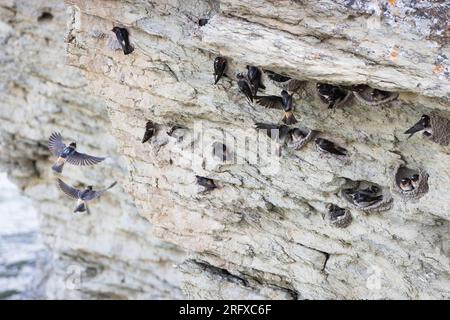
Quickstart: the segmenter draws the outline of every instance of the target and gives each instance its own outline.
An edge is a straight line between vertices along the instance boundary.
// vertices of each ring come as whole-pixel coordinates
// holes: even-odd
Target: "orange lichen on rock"
[[[390,56],[391,61],[395,63],[397,62],[398,54],[398,48],[399,48],[396,44],[396,47],[395,45],[391,51]]]
[[[441,73],[444,69],[444,67],[440,64],[436,65],[435,65],[432,70],[433,74]]]
[[[394,6],[396,4],[396,0],[388,0],[388,3],[392,6]]]

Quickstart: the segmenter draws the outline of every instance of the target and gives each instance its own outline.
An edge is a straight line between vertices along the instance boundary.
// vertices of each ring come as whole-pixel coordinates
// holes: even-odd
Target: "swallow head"
[[[284,97],[285,97],[289,96],[289,94],[286,90],[282,90],[281,92],[281,96]]]
[[[408,178],[402,178],[400,182],[400,188],[405,191],[409,191],[413,189],[413,187],[410,179]]]
[[[198,21],[199,26],[203,26],[207,24],[209,20],[210,19],[204,18],[200,18]]]
[[[116,26],[112,28],[114,29],[110,30],[115,33],[119,31],[120,28]]]
[[[236,79],[244,79],[244,75],[241,73],[237,73],[236,77],[238,78]]]
[[[300,140],[305,138],[305,135],[300,129],[296,128],[291,131],[291,134],[294,140]]]
[[[87,186],[87,190],[92,191],[93,190],[93,186]]]
[[[403,133],[408,134],[410,134],[410,137],[415,133],[423,130],[430,127],[430,117],[427,115],[422,115],[419,121],[410,128]]]
[[[410,179],[412,182],[417,182],[419,179],[419,175],[417,174],[415,174],[411,176]]]
[[[68,145],[71,147],[75,149],[77,146],[75,142],[72,142]]]

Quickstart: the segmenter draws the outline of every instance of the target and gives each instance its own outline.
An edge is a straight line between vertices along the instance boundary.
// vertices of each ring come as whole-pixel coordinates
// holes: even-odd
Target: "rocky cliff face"
[[[417,135],[408,140],[403,132],[423,115],[436,111],[442,117],[450,120],[447,11],[446,1],[279,1],[259,0],[237,1],[131,1],[69,0],[66,16],[62,4],[35,3],[32,7],[21,1],[7,1],[2,7],[2,37],[8,48],[2,55],[8,80],[1,89],[2,150],[1,161],[37,205],[42,217],[44,237],[56,256],[49,292],[58,297],[181,297],[182,293],[191,298],[270,298],[293,299],[335,298],[450,298],[449,256],[450,148]],[[349,157],[341,158],[318,153],[312,141],[299,151],[283,146],[280,157],[276,152],[261,152],[271,140],[254,129],[254,122],[280,123],[281,112],[247,103],[238,90],[235,75],[249,63],[302,81],[294,97],[300,127],[308,128],[348,149]],[[69,182],[102,185],[115,178],[125,190],[118,188],[93,206],[93,216],[72,216],[69,203],[57,191],[49,171],[50,159],[44,140],[55,129],[80,142],[93,154],[110,154],[110,160],[94,169],[66,168]],[[314,86],[317,81],[346,85],[365,84],[383,90],[399,92],[398,100],[379,106],[368,106],[355,97],[344,106],[329,110],[318,97]],[[346,200],[344,189],[376,183],[387,202],[377,210],[365,211]],[[402,196],[395,178],[414,172],[429,178],[420,195]],[[70,264],[81,264],[85,271],[80,290],[62,290],[59,283]],[[134,52],[123,56],[110,30],[117,25],[128,28]],[[326,207],[330,203],[346,209],[353,219],[345,229],[330,223]],[[228,59],[227,76],[213,86],[212,62],[218,54]],[[148,144],[140,143],[147,119],[157,123],[157,133]],[[218,188],[206,193],[196,182],[196,175],[213,178]],[[225,161],[212,155],[217,142],[227,146]],[[279,94],[280,89],[264,75],[266,94]],[[209,23],[200,28],[197,20],[207,16]],[[64,53],[62,37],[67,46]]]

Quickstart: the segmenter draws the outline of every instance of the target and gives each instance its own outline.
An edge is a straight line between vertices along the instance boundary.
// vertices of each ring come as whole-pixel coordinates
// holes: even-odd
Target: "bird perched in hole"
[[[347,154],[347,150],[343,148],[338,146],[334,143],[326,139],[320,138],[316,138],[315,141],[316,144],[319,149],[325,152],[341,156],[346,156]]]
[[[294,129],[291,129],[289,133],[290,133],[291,138],[293,142],[296,142],[305,138],[307,136],[301,130],[297,128],[292,128]]]
[[[60,133],[54,132],[50,137],[48,143],[48,147],[54,156],[58,157],[52,168],[55,172],[62,173],[63,168],[65,163],[67,162],[71,164],[80,166],[93,165],[103,161],[106,157],[97,157],[88,155],[84,153],[80,153],[76,150],[77,146],[75,142],[71,142],[67,147],[62,141],[62,137]]]
[[[322,101],[327,104],[329,109],[333,108],[346,99],[348,92],[345,90],[337,86],[332,85],[323,83],[317,83],[316,86],[319,96]]]
[[[284,115],[282,120],[285,124],[290,125],[297,123],[297,121],[293,113],[293,100],[292,96],[285,90],[281,91],[281,96],[269,95],[271,96],[259,96],[255,97],[258,104],[268,108],[273,108],[280,109],[284,110]]]
[[[411,191],[415,188],[414,187],[410,178],[402,178],[400,181],[399,186],[401,190],[406,191]]]
[[[419,181],[419,174],[415,174],[410,177],[411,183],[414,189],[416,189],[418,187]]]
[[[239,90],[245,95],[249,102],[253,103],[253,93],[251,87],[249,83],[245,77],[242,73],[238,73],[237,75],[238,83]]]
[[[146,126],[146,128],[142,141],[142,143],[148,142],[147,141],[152,138],[156,131],[156,124],[151,121],[147,121]]]
[[[112,31],[116,34],[117,39],[121,46],[125,55],[127,55],[133,52],[134,50],[129,41],[129,34],[127,29],[119,27],[115,27],[110,31]]]
[[[201,18],[198,20],[198,24],[199,26],[203,26],[206,25],[209,21],[209,19],[205,18]]]
[[[208,178],[196,175],[196,178],[197,184],[205,188],[204,192],[209,191],[210,191],[216,188],[217,188],[213,180]]]
[[[403,133],[405,134],[409,134],[408,138],[412,137],[415,133],[423,131],[425,135],[430,135],[431,133],[431,128],[430,117],[427,115],[422,115],[419,121],[410,128]]]
[[[214,76],[215,80],[214,84],[217,84],[220,79],[224,74],[227,66],[227,61],[225,58],[218,56],[220,57],[216,57],[214,61]]]
[[[89,211],[87,206],[87,202],[99,197],[108,190],[115,186],[117,182],[112,183],[110,186],[102,190],[94,191],[92,186],[87,186],[87,188],[83,190],[77,189],[68,185],[60,179],[57,179],[58,185],[61,190],[67,195],[72,198],[77,200],[77,204],[73,212],[80,212]]]
[[[290,135],[290,131],[291,129],[287,126],[282,124],[282,125],[275,124],[261,123],[255,123],[256,129],[259,129],[266,130],[266,134],[272,139],[277,141],[282,144],[286,142],[289,139]]]
[[[260,70],[257,67],[253,66],[249,66],[247,65],[246,67],[248,71],[247,73],[247,77],[253,89],[253,96],[257,96],[256,95],[260,87],[263,90],[267,89],[266,88],[263,84],[261,79],[262,75]]]
[[[377,195],[380,191],[379,187],[373,185],[369,187],[364,189],[359,190],[349,189],[345,190],[345,193],[350,196],[352,200],[356,203],[364,205],[370,205],[383,199],[383,195]]]
[[[333,204],[329,204],[325,207],[327,208],[330,215],[330,220],[333,221],[337,220],[340,216],[341,217],[345,215],[346,211],[345,209]]]

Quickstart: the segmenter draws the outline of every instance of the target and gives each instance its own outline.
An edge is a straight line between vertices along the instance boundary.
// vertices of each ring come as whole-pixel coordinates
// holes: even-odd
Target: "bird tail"
[[[287,113],[286,111],[282,119],[282,120],[285,124],[290,125],[294,124],[298,122],[295,117],[292,111],[288,111]]]
[[[80,202],[74,210],[74,213],[79,212],[85,212],[87,210],[87,206],[86,206],[85,202],[81,202],[81,204]]]
[[[114,181],[110,186],[106,188],[106,190],[111,189],[113,187],[117,184],[117,181]]]
[[[125,55],[131,54],[134,50],[134,48],[129,44],[127,45],[125,45],[123,49]]]
[[[63,168],[65,163],[64,159],[59,158],[51,168],[52,168],[52,170],[58,173],[62,173]]]

